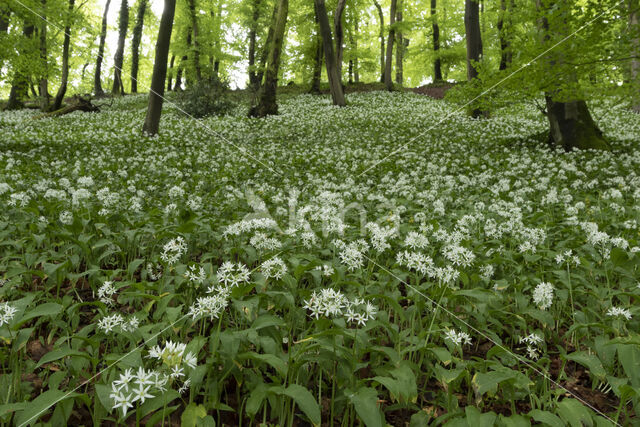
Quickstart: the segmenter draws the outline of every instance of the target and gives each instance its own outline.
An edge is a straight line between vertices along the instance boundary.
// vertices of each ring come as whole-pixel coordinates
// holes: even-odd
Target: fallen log
[[[92,112],[98,112],[101,110],[98,106],[91,103],[91,99],[88,97],[84,97],[76,95],[71,98],[70,103],[63,107],[55,111],[36,116],[34,119],[39,119],[46,118],[57,117],[71,113],[75,111]]]

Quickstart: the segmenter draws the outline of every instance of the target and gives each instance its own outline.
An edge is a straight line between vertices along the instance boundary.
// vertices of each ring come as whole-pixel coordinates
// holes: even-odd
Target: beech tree
[[[128,16],[129,10],[127,0],[121,0],[121,5],[119,13],[118,40],[117,48],[114,57],[114,76],[112,90],[113,95],[119,94],[124,95],[124,85],[122,81],[122,70],[124,59],[124,50],[129,18]]]
[[[265,82],[260,88],[257,96],[258,104],[250,109],[249,115],[253,117],[263,117],[270,115],[277,114],[278,110],[278,106],[276,100],[278,74],[286,24],[288,13],[288,0],[278,0],[277,5],[277,12],[275,12],[275,18],[272,23],[273,31],[273,39],[269,46],[269,51],[265,75]]]
[[[174,18],[176,4],[176,0],[164,0],[164,7],[161,19],[156,45],[155,57],[147,111],[142,131],[150,135],[154,135],[158,133],[164,97],[164,88],[167,70],[167,64]]]
[[[320,32],[322,39],[326,68],[332,100],[334,105],[341,106],[345,106],[346,102],[342,86],[340,75],[338,71],[337,60],[333,48],[332,36],[324,0],[314,0],[319,24]]]
[[[94,93],[96,96],[100,96],[104,95],[104,91],[102,87],[101,80],[101,68],[104,56],[105,43],[107,32],[107,25],[108,13],[110,5],[111,0],[106,0],[102,21],[101,28],[100,36],[98,53],[96,59],[96,65],[94,73]]]
[[[390,9],[390,27],[387,41],[386,52],[386,57],[384,77],[385,88],[389,91],[393,90],[393,84],[391,72],[392,72],[392,65],[393,47],[395,36],[395,28],[394,28],[397,4],[397,0],[391,0]]]
[[[136,18],[136,22],[133,31],[131,54],[131,93],[137,93],[138,74],[139,62],[139,56],[140,44],[143,30],[145,13],[147,8],[147,0],[139,0]]]

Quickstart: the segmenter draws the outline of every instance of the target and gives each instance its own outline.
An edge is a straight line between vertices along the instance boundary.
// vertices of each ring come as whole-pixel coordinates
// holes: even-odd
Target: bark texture
[[[513,3],[510,10],[508,6],[507,0],[500,0],[500,13],[497,25],[499,35],[501,55],[499,70],[505,70],[512,63],[512,55],[510,41],[507,35],[507,31],[505,28],[505,22],[509,28],[511,23],[510,18],[505,21],[505,17],[509,14],[513,8]]]
[[[439,82],[443,80],[441,65],[440,52],[440,34],[438,22],[437,17],[437,0],[431,0],[430,4],[431,8],[432,28],[433,36],[432,36],[434,56],[434,82]]]
[[[401,85],[403,82],[403,64],[404,44],[404,40],[403,35],[401,31],[396,31],[396,83]],[[396,15],[396,23],[402,22],[403,18],[402,10],[403,6],[402,0],[398,0]]]
[[[199,81],[202,79],[202,73],[200,61],[200,52],[199,33],[199,29],[197,15],[197,10],[196,0],[188,0],[188,4],[190,21],[193,34],[193,50],[192,48],[193,54],[194,68],[196,76],[196,80]]]
[[[551,96],[545,96],[547,109],[547,115],[550,126],[550,141],[554,144],[563,147],[567,152],[575,148],[582,149],[601,149],[608,150],[610,147],[592,118],[585,101],[581,100],[566,102],[558,102],[553,100]]]
[[[395,32],[394,28],[397,4],[397,0],[391,0],[390,11],[390,28],[387,42],[386,51],[386,58],[384,78],[385,87],[389,91],[393,91],[392,71],[392,67],[393,47],[395,36]]]
[[[71,37],[71,22],[75,0],[68,0],[68,15],[66,19],[66,25],[64,31],[63,49],[62,64],[61,83],[56,95],[52,109],[56,110],[60,109],[67,89],[69,72],[70,39]]]
[[[264,117],[268,115],[273,115],[278,113],[278,106],[276,100],[277,85],[280,60],[283,45],[287,19],[288,15],[288,0],[278,0],[277,7],[277,13],[273,25],[273,40],[270,47],[265,74],[265,84],[261,86],[257,96],[258,104],[250,109],[249,115],[253,117]]]
[[[107,29],[107,20],[109,8],[111,0],[107,0],[105,6],[103,14],[101,29],[99,46],[98,53],[96,61],[96,66],[94,74],[94,93],[96,96],[100,96],[104,95],[104,91],[101,84],[101,68],[103,60],[104,55],[104,51]]]
[[[342,81],[342,68],[344,48],[344,35],[343,20],[344,12],[346,4],[346,0],[338,0],[336,8],[334,15],[334,23],[335,39],[336,51],[335,49],[336,57],[336,61],[337,73],[340,79],[340,84]]]
[[[252,17],[251,26],[249,32],[248,61],[249,85],[255,90],[257,89],[260,83],[258,80],[258,74],[256,68],[256,46],[257,40],[258,22],[260,15],[260,0],[252,0]]]
[[[144,17],[147,6],[147,0],[140,0],[138,6],[135,26],[133,27],[132,48],[132,52],[131,56],[132,60],[131,71],[131,93],[137,93],[137,84],[139,64],[139,51],[144,23]]]
[[[374,0],[374,4],[376,8],[378,13],[380,29],[379,28],[380,50],[380,82],[384,84],[385,78],[384,80],[385,68],[385,51],[384,28],[384,16],[382,8],[380,4],[375,0]]]
[[[166,78],[168,57],[176,3],[176,0],[164,0],[164,9],[162,14],[156,46],[153,74],[149,96],[148,107],[143,127],[143,132],[152,135],[158,134],[159,124],[162,110],[164,91],[164,86]]]
[[[314,1],[314,12],[316,32],[315,43],[316,41],[315,51],[314,62],[311,85],[309,93],[314,94],[320,94],[320,86],[322,70],[323,58],[323,50],[322,37],[320,33],[318,12],[317,10],[317,6]]]
[[[333,104],[339,106],[345,106],[346,102],[340,77],[338,70],[336,59],[333,49],[332,35],[324,0],[314,0],[319,22],[320,31],[322,39],[326,68]]]
[[[114,57],[114,76],[112,90],[112,94],[115,95],[119,94],[124,96],[124,86],[122,80],[122,70],[124,58],[124,52],[126,36],[128,27],[129,15],[128,11],[129,9],[127,0],[121,0],[121,5],[119,13],[119,19],[118,42],[116,51]]]
[[[483,49],[481,35],[479,13],[479,5],[477,0],[465,0],[465,14],[464,18],[465,24],[467,59],[467,79],[470,81],[477,77],[478,71],[474,63],[480,61],[483,53]]]
[[[44,112],[48,111],[50,102],[50,96],[48,90],[48,63],[47,40],[47,33],[46,6],[47,8],[46,0],[41,0],[43,19],[39,30],[40,52],[40,56],[42,67],[39,83],[40,109]]]

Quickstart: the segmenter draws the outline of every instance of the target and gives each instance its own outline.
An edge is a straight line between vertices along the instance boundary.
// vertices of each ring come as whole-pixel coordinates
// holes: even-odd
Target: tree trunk
[[[122,80],[122,70],[124,58],[124,53],[125,43],[128,26],[128,4],[127,0],[121,0],[121,5],[119,15],[119,32],[117,48],[114,57],[114,77],[112,89],[112,94],[115,95],[117,94],[124,95],[124,88]]]
[[[320,94],[320,86],[322,70],[323,56],[323,47],[322,38],[320,33],[318,12],[317,10],[317,6],[314,1],[314,7],[315,27],[317,33],[315,39],[316,42],[315,51],[314,63],[311,87],[309,92],[312,94]]]
[[[39,33],[40,47],[40,57],[43,67],[41,76],[39,82],[40,108],[44,113],[49,110],[50,98],[48,90],[48,64],[47,39],[46,0],[41,0],[43,12],[42,11],[43,18]]]
[[[281,52],[283,45],[287,19],[288,15],[288,0],[278,0],[275,20],[272,24],[273,28],[273,40],[269,49],[269,53],[265,75],[265,82],[260,88],[257,98],[259,104],[249,110],[249,116],[254,117],[262,117],[277,114],[278,110],[278,106],[276,100],[276,95]]]
[[[252,19],[249,34],[248,59],[249,85],[255,91],[259,86],[258,76],[256,68],[256,45],[258,25],[260,6],[260,0],[252,0]]]
[[[199,33],[197,16],[196,7],[196,0],[188,0],[188,5],[190,22],[193,34],[193,49],[194,67],[196,75],[196,80],[199,81],[202,79],[202,74],[200,62],[200,56]]]
[[[372,1],[378,11],[378,19],[380,23],[380,31],[377,36],[380,37],[380,83],[384,83],[384,66],[385,62],[384,57],[384,14],[382,11],[382,6],[375,0]]]
[[[585,149],[601,149],[608,150],[610,147],[592,118],[585,101],[581,100],[566,102],[558,102],[553,100],[551,96],[546,95],[547,116],[550,124],[550,141],[568,151],[574,148]]]
[[[339,106],[345,106],[346,102],[336,61],[334,54],[331,30],[325,6],[324,0],[314,0],[316,9],[318,16],[320,30],[322,39],[325,58],[325,63],[333,104]]]
[[[344,40],[343,19],[344,11],[346,4],[346,0],[338,0],[334,16],[334,22],[336,53],[336,67],[338,76],[340,80],[340,84],[342,84],[342,69],[344,46]]]
[[[175,85],[174,83],[173,91],[177,91],[182,90],[182,77],[184,68],[187,60],[188,60],[188,56],[184,55],[180,60],[180,64],[177,71],[176,76]]]
[[[439,82],[443,80],[442,72],[441,68],[440,49],[440,36],[439,27],[437,19],[437,0],[431,0],[431,14],[432,22],[433,40],[434,62],[434,82]]]
[[[139,50],[144,22],[144,17],[147,5],[147,0],[139,0],[136,19],[136,23],[133,29],[132,46],[131,82],[131,93],[137,93],[137,84],[139,64]]]
[[[497,25],[499,36],[501,56],[499,70],[505,70],[512,63],[512,53],[509,39],[507,36],[505,28],[505,15],[509,14],[513,8],[513,4],[511,4],[511,10],[508,10],[508,5],[507,0],[501,0],[500,6],[501,8],[499,18]],[[510,26],[510,18],[507,23],[507,26]]]
[[[164,0],[164,9],[161,18],[156,46],[156,51],[147,111],[143,127],[143,132],[153,136],[158,133],[159,125],[162,109],[164,93],[164,86],[166,78],[168,57],[172,30],[176,4],[176,0]]]
[[[98,54],[96,61],[96,66],[94,76],[94,93],[96,96],[100,96],[104,95],[104,91],[101,85],[101,66],[103,61],[104,51],[107,29],[107,22],[108,12],[111,0],[106,0],[105,8],[103,14]]]
[[[630,76],[633,89],[632,102],[632,111],[640,114],[640,27],[639,23],[640,3],[638,0],[630,0],[629,5],[629,29],[632,35],[631,40],[631,51]]]
[[[470,81],[477,77],[478,73],[475,63],[480,61],[483,53],[483,50],[481,37],[479,15],[479,5],[477,0],[465,0],[465,14],[464,18],[465,24],[467,59],[467,79]]]
[[[397,4],[397,0],[391,0],[390,11],[390,28],[387,42],[386,51],[386,59],[384,76],[384,80],[385,86],[388,91],[393,91],[392,73],[392,67],[393,47],[395,35],[395,29],[394,29],[396,10]]]
[[[167,87],[166,91],[171,91],[172,89],[172,78],[174,70],[175,55],[172,55],[170,61],[169,70],[167,74],[167,81],[168,79]]]
[[[272,14],[271,21],[272,24],[268,27],[267,36],[263,48],[260,60],[260,68],[257,74],[257,79],[260,85],[262,85],[265,70],[274,35],[274,24],[276,20],[279,5],[276,1]]]
[[[546,113],[550,127],[549,142],[570,151],[574,148],[585,149],[596,149],[609,150],[610,146],[593,120],[585,101],[580,99],[558,101],[554,97],[558,90],[551,90],[545,93]],[[553,1],[542,4],[542,0],[536,0],[536,7],[542,14],[539,18],[537,23],[542,35],[542,45],[552,43],[551,35],[562,36],[565,28],[551,28],[545,13],[556,6]],[[546,62],[552,75],[552,70],[559,65],[557,60],[547,54]],[[577,82],[577,76],[569,75],[566,80]]]
[[[28,94],[28,87],[29,81],[28,72],[23,65],[18,64],[13,79],[8,101],[4,108],[6,110],[14,110],[22,108],[24,105],[23,100]],[[29,39],[33,37],[35,28],[33,24],[29,24],[25,21],[23,29],[23,37]],[[28,54],[25,49],[21,49],[20,53],[26,56]]]
[[[401,31],[397,31],[396,34],[396,83],[402,86],[403,80],[403,64],[404,44],[404,40],[403,35]],[[402,22],[403,18],[402,13],[402,9],[403,5],[402,0],[399,1],[396,13],[396,22],[398,23]]]
[[[354,31],[353,40],[353,78],[356,83],[360,83],[360,68],[358,64],[358,36],[360,33],[360,24],[358,21],[358,11],[354,6],[353,11],[353,33]]]
[[[61,83],[54,101],[53,110],[59,110],[62,104],[67,89],[69,70],[69,58],[70,42],[71,22],[75,0],[68,0],[68,10],[67,23],[64,30],[62,65]]]

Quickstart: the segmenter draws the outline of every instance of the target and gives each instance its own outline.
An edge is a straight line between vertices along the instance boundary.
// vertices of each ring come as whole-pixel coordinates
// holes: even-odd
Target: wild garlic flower
[[[9,323],[12,320],[15,315],[17,311],[17,309],[6,302],[2,302],[4,303],[0,303],[0,327],[4,325]]]
[[[251,238],[249,243],[258,250],[275,250],[281,248],[282,244],[278,239],[269,237],[265,233],[257,231]]]
[[[262,263],[260,269],[263,274],[266,278],[270,278],[281,279],[287,271],[287,267],[283,260],[278,257],[274,257]]]
[[[206,279],[206,274],[205,270],[202,266],[192,265],[184,272],[184,277],[191,282],[198,285],[203,284]]]
[[[556,263],[560,265],[565,263],[566,262],[568,266],[572,266],[570,265],[576,266],[580,265],[580,260],[578,256],[574,255],[571,249],[569,249],[562,253],[557,254],[555,258]]]
[[[632,317],[630,310],[624,308],[616,307],[612,307],[606,312],[607,316],[614,317],[623,317],[629,321]]]
[[[138,329],[140,321],[138,317],[134,315],[127,319],[126,319],[119,313],[115,313],[111,315],[106,316],[99,320],[97,325],[98,329],[108,334],[117,329],[118,329],[122,332],[133,332]]]
[[[250,272],[246,266],[240,263],[235,264],[230,261],[225,261],[217,270],[216,274],[218,282],[228,287],[232,287],[240,285],[241,283],[248,282],[250,278]]]
[[[167,376],[155,370],[147,370],[141,367],[134,373],[130,367],[120,374],[119,379],[112,382],[110,397],[113,401],[112,410],[121,409],[123,417],[125,417],[129,409],[134,407],[134,403],[144,404],[147,399],[151,399],[166,390],[164,386],[167,381]]]
[[[208,316],[210,319],[219,318],[220,313],[225,310],[229,302],[230,292],[230,288],[225,286],[211,286],[207,292],[215,294],[197,298],[196,302],[189,308],[189,314],[194,321],[202,317]]]
[[[319,265],[313,270],[317,270],[321,272],[323,276],[328,277],[329,277],[335,273],[335,270],[331,265],[325,264],[321,265]]]
[[[470,250],[464,247],[460,246],[456,244],[450,244],[443,247],[442,252],[445,258],[449,260],[452,263],[457,266],[468,267],[472,265],[476,257],[474,253]]]
[[[377,309],[372,303],[359,298],[350,299],[344,295],[341,291],[330,288],[322,289],[318,294],[315,290],[309,299],[304,301],[303,308],[310,311],[310,317],[317,319],[321,317],[333,318],[342,317],[349,323],[354,323],[360,326],[365,326],[368,321],[374,319],[377,313]]]
[[[471,336],[465,332],[457,332],[452,329],[450,329],[445,332],[445,339],[447,339],[455,345],[470,345],[472,342]]]
[[[429,241],[427,237],[420,233],[414,231],[410,231],[405,238],[404,245],[412,249],[424,249],[428,247]]]
[[[551,306],[553,301],[554,293],[554,286],[547,282],[542,282],[535,287],[533,294],[533,299],[535,304],[538,305],[541,310],[545,310]]]
[[[435,276],[434,264],[432,258],[421,253],[415,252],[404,251],[398,253],[396,257],[396,261],[400,266],[405,266],[411,270],[414,270],[424,275],[431,276]]]
[[[528,355],[529,359],[536,360],[539,358],[540,354],[539,346],[544,341],[542,337],[534,333],[528,335],[520,338],[520,343],[525,343],[527,346],[526,350]]]
[[[74,218],[72,213],[68,211],[62,211],[59,216],[59,220],[62,224],[66,225],[70,225],[74,223],[73,222]]]
[[[160,279],[161,278],[163,273],[161,264],[154,265],[153,263],[148,263],[147,266],[146,270],[149,277],[152,281],[156,281]]]
[[[170,340],[165,342],[164,346],[157,345],[151,348],[148,355],[149,358],[161,360],[163,364],[167,365],[170,369],[174,369],[175,367],[179,367],[183,364],[187,365],[189,368],[194,369],[197,367],[197,360],[195,355],[191,352],[186,352],[186,344],[182,343],[175,343]]]
[[[185,254],[187,250],[187,246],[185,240],[179,236],[166,243],[163,247],[163,252],[161,255],[161,259],[169,265],[173,265],[179,260],[181,256]]]
[[[105,281],[102,286],[98,290],[98,297],[100,301],[107,305],[112,305],[114,301],[113,302],[112,296],[118,291],[113,285],[113,281]]]

